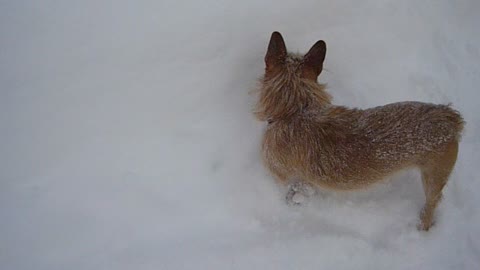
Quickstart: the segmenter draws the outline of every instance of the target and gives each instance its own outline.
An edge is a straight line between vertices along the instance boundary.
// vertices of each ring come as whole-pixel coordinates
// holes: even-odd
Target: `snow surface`
[[[480,175],[479,171],[480,129],[479,85],[480,81],[480,0],[404,0],[211,1],[0,1],[0,269],[393,269],[480,269]],[[326,39],[328,51],[321,82],[327,83],[335,103],[364,108],[397,101],[410,100],[452,104],[463,113],[467,123],[456,168],[437,213],[437,224],[428,232],[418,232],[415,227],[424,200],[418,173],[414,171],[399,174],[387,182],[364,191],[343,193],[322,192],[303,207],[288,207],[284,201],[284,189],[276,184],[260,163],[259,145],[264,123],[257,122],[250,113],[256,96],[249,94],[263,70],[263,59],[270,34],[275,30],[282,32],[290,51],[306,52],[317,39]]]

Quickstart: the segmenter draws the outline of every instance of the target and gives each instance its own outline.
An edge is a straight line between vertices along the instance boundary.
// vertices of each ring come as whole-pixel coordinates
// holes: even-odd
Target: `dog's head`
[[[323,69],[323,63],[325,59],[326,51],[326,43],[322,40],[317,41],[304,56],[288,53],[283,37],[279,32],[273,32],[269,43],[267,53],[265,57],[265,78],[272,78],[281,73],[289,73],[289,75],[305,79],[316,81]]]
[[[273,31],[268,47],[267,53],[265,57],[265,73],[261,81],[261,85],[259,91],[259,99],[257,104],[255,113],[258,119],[263,120],[274,121],[280,119],[285,119],[297,113],[302,112],[309,108],[321,106],[330,103],[331,98],[324,90],[324,85],[317,83],[317,79],[323,69],[323,64],[326,53],[326,46],[325,42],[321,40],[315,43],[308,53],[303,55],[288,53],[283,39],[280,33]]]

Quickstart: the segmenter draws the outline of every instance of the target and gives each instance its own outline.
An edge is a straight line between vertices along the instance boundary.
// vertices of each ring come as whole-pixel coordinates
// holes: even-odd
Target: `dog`
[[[325,85],[318,83],[317,78],[321,74],[326,54],[326,43],[322,40],[315,43],[305,55],[288,53],[283,38],[279,32],[273,32],[265,56],[265,72],[259,83],[258,99],[254,113],[259,120],[268,122],[263,138],[262,147],[263,163],[278,181],[288,186],[287,202],[295,203],[296,195],[310,193],[311,189],[322,188],[340,190],[352,190],[366,187],[381,180],[398,171],[410,168],[418,168],[421,173],[426,202],[420,214],[420,222],[417,227],[421,230],[427,230],[432,226],[434,211],[442,196],[442,191],[456,162],[459,142],[465,122],[459,112],[446,105],[439,105],[412,101],[394,103],[367,109],[348,108],[331,104],[331,97],[325,90]]]

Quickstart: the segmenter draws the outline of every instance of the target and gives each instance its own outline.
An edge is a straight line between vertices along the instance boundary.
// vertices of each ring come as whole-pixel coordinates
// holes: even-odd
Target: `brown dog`
[[[317,41],[305,56],[288,53],[283,39],[279,32],[273,32],[265,59],[265,74],[261,81],[258,104],[255,113],[258,119],[269,123],[264,135],[262,150],[265,164],[274,176],[286,184],[291,184],[287,197],[289,202],[297,192],[305,192],[305,186],[321,187],[340,190],[348,190],[365,187],[403,169],[416,167],[421,170],[426,202],[421,213],[419,229],[428,230],[432,224],[434,211],[441,197],[442,190],[447,181],[456,161],[460,136],[464,123],[460,114],[446,105],[438,105],[416,102],[401,102],[364,110],[332,105],[330,95],[326,93],[324,85],[317,83],[317,78],[322,70],[326,52],[326,45],[324,41]]]

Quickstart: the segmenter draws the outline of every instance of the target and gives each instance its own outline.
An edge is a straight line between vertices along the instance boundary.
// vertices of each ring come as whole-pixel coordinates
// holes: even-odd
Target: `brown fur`
[[[264,135],[262,149],[265,165],[281,182],[286,183],[293,180],[319,187],[341,190],[348,190],[365,187],[405,168],[417,167],[421,169],[426,202],[421,214],[421,222],[418,227],[427,231],[432,224],[434,210],[440,200],[442,191],[454,166],[458,150],[458,143],[464,122],[460,114],[446,105],[437,105],[418,102],[407,102],[395,103],[368,109],[352,109],[331,104],[331,98],[325,91],[324,85],[317,83],[317,76],[321,73],[326,52],[326,44],[322,41],[317,42],[305,56],[288,54],[282,36],[277,32],[273,32],[265,59],[266,68],[259,92],[259,98],[255,113],[258,119],[269,123]]]

